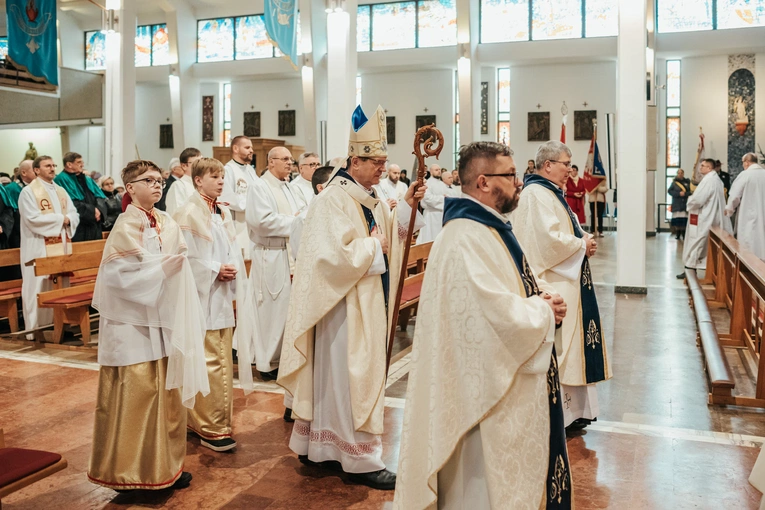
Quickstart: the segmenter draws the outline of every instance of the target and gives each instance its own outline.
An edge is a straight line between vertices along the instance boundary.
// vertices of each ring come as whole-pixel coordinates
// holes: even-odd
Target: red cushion
[[[44,304],[49,304],[62,305],[71,304],[83,301],[87,301],[92,300],[93,292],[81,293],[48,300],[44,301]]]
[[[16,294],[21,292],[21,288],[20,287],[16,287],[14,288],[7,289],[3,290],[0,290],[0,296],[3,296],[11,294]]]
[[[401,303],[405,303],[414,299],[418,298],[420,294],[422,285],[422,281],[409,285],[405,285],[402,292]]]
[[[61,455],[55,453],[42,451],[14,448],[2,448],[0,451],[0,487],[3,487],[52,465],[62,459]]]

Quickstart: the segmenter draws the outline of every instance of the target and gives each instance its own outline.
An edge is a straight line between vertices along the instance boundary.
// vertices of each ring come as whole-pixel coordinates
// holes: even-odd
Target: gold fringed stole
[[[38,179],[34,179],[30,185],[29,185],[34,195],[38,208],[42,214],[54,214],[55,210],[53,206],[50,202],[50,197],[46,188]],[[45,237],[46,256],[50,257],[63,255],[71,253],[70,239],[67,234],[67,239],[66,248],[60,236],[49,237]],[[60,203],[62,214],[66,215],[68,208],[68,196],[63,188],[54,184],[57,197]]]

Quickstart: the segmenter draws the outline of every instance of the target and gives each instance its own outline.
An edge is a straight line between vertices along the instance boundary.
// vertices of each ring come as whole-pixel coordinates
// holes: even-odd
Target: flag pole
[[[599,194],[598,189],[599,185],[595,189],[595,200],[593,208],[594,219],[594,223],[595,227],[592,235],[596,237],[596,233],[600,227],[599,223],[600,223],[598,215],[598,200]],[[593,170],[595,165],[595,145],[597,142],[597,119],[592,119],[593,127]]]

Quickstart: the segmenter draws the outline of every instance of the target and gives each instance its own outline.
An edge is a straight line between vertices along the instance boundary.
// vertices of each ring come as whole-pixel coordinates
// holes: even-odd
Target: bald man
[[[237,136],[232,139],[230,148],[232,158],[225,166],[224,188],[219,200],[228,204],[232,214],[237,236],[237,245],[242,249],[244,258],[248,260],[251,258],[246,216],[247,197],[248,191],[259,178],[255,169],[252,165],[254,154],[252,143],[248,137],[242,136]]]
[[[441,167],[437,164],[432,164],[429,169],[431,176],[427,181],[427,189],[424,197],[421,203],[423,208],[423,216],[425,221],[425,225],[420,232],[416,242],[417,245],[434,241],[436,237],[442,228],[444,201],[444,197],[456,195],[441,179],[442,173]]]
[[[400,165],[395,164],[388,165],[387,178],[381,180],[379,184],[373,186],[378,198],[382,199],[387,201],[388,205],[392,208],[396,206],[397,202],[403,199],[408,188],[400,179],[401,173]]]

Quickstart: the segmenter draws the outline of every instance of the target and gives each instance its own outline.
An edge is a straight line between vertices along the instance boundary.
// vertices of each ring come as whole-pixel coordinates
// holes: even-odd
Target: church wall
[[[66,67],[80,70],[84,70],[84,31],[78,24],[74,18],[65,11],[58,10],[58,17],[59,36],[61,43],[60,47],[62,67]]]
[[[32,141],[39,155],[47,155],[52,157],[60,169],[62,165],[62,150],[60,132],[60,128],[47,128],[45,129],[13,129],[0,131],[0,172],[12,173],[14,168],[24,159],[25,152],[29,149],[28,143]]]
[[[68,126],[69,140],[69,149],[82,155],[87,170],[96,171],[103,174],[104,170],[104,138],[105,128],[101,126]]]
[[[182,151],[183,147],[176,147],[172,149],[159,149],[159,125],[172,123],[172,118],[169,87],[165,84],[136,84],[136,144],[141,158],[151,160],[162,168],[166,168],[171,158],[177,156]],[[126,154],[132,153],[127,149]]]

